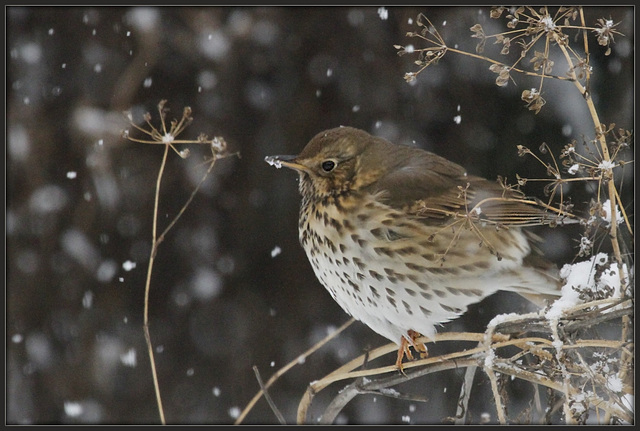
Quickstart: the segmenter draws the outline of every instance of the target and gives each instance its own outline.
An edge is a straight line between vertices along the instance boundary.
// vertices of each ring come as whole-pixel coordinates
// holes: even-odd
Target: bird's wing
[[[438,224],[448,221],[452,218],[469,216],[473,219],[491,224],[527,226],[533,225],[548,224],[552,218],[535,200],[527,199],[521,192],[508,187],[496,181],[490,181],[483,178],[467,175],[462,167],[434,154],[408,147],[396,154],[394,165],[371,186],[373,193],[379,193],[387,205],[419,216],[427,224]]]

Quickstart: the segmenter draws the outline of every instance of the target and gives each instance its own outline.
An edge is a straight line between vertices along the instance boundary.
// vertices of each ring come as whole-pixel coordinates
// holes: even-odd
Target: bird
[[[557,223],[558,214],[546,211],[536,200],[527,198],[521,191],[502,182],[469,175],[463,167],[443,157],[414,146],[395,144],[357,128],[342,126],[317,133],[297,156],[267,156],[264,161],[278,168],[285,167],[297,172],[301,199],[298,228],[300,242],[317,278],[344,311],[399,346],[395,366],[402,372],[404,358],[414,359],[410,346],[423,357],[428,355],[426,344],[416,341],[422,336],[432,340],[439,327],[463,314],[469,306],[499,291],[515,292],[540,305],[545,300],[559,295],[561,286],[557,267],[543,256],[538,246],[541,239],[526,229],[531,226]]]

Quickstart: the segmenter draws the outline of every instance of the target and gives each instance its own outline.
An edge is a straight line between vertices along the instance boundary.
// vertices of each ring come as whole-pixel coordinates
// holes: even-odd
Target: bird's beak
[[[293,155],[278,155],[274,156],[266,156],[264,161],[278,169],[282,167],[282,166],[299,171],[305,171],[307,170],[306,166],[296,162],[297,156]]]

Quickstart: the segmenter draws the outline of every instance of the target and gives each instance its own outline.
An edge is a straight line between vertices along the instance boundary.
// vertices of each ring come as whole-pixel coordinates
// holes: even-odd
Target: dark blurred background
[[[265,155],[298,153],[315,133],[340,125],[356,126],[395,142],[419,146],[446,157],[487,178],[545,177],[545,170],[531,158],[517,157],[516,144],[536,149],[545,141],[557,154],[571,139],[593,139],[593,128],[584,101],[571,83],[545,80],[543,91],[548,104],[535,116],[519,98],[522,90],[538,86],[538,80],[514,74],[515,84],[497,88],[488,63],[450,53],[409,84],[402,77],[415,69],[416,56],[398,56],[394,44],[421,46],[418,39],[407,38],[420,12],[425,13],[450,45],[473,52],[476,42],[468,28],[479,22],[489,35],[506,30],[505,20],[490,20],[488,8],[468,7],[300,7],[7,7],[7,208],[6,212],[7,276],[7,423],[159,423],[142,325],[144,286],[150,247],[155,183],[163,148],[124,141],[120,132],[128,126],[122,111],[130,109],[137,124],[148,110],[157,124],[157,103],[168,98],[169,118],[180,118],[184,106],[192,107],[194,120],[182,137],[195,139],[199,133],[223,137],[240,156],[219,160],[199,194],[160,247],[151,282],[150,325],[167,423],[232,423],[259,388],[251,366],[256,365],[265,379],[348,319],[315,278],[297,239],[298,195],[295,173],[267,166]],[[592,93],[603,123],[633,128],[633,7],[585,8],[588,25],[603,17],[621,23],[609,57],[591,36]],[[366,395],[352,401],[337,420],[342,423],[438,423],[446,416],[453,416],[464,370],[427,377],[405,390],[431,396],[427,404]],[[308,384],[367,350],[388,342],[358,322],[279,381],[269,392],[289,423],[294,422],[297,405]],[[160,230],[177,214],[203,173],[206,148],[191,145],[191,157],[183,161],[171,152],[160,195]],[[525,310],[527,303],[507,294],[491,297],[442,330],[480,330],[495,314]],[[576,231],[560,228],[544,231],[547,254],[560,265],[576,256]],[[495,412],[488,383],[479,379],[469,415],[477,423],[482,412]],[[248,415],[245,423],[278,423],[263,399]],[[317,415],[342,386],[338,384],[325,390],[311,409]],[[531,394],[515,384],[510,402],[528,406]],[[581,185],[573,189],[575,207],[584,209],[589,196]],[[485,54],[498,59],[500,46],[487,43]],[[555,49],[556,73],[562,76],[567,69]],[[542,198],[541,186],[525,190]]]

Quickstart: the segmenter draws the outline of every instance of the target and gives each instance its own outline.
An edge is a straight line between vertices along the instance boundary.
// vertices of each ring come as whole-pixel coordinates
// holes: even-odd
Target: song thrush
[[[269,156],[264,160],[277,167],[285,166],[299,172],[299,188],[302,198],[299,221],[299,239],[318,279],[346,312],[378,333],[399,344],[397,366],[401,369],[404,355],[411,359],[410,344],[418,351],[426,352],[426,346],[414,342],[420,334],[430,338],[436,331],[435,326],[453,319],[466,311],[467,307],[500,290],[516,292],[530,299],[543,295],[558,295],[557,269],[543,258],[534,247],[533,238],[523,227],[551,222],[552,218],[519,192],[492,181],[468,175],[462,167],[448,160],[419,148],[394,144],[355,128],[340,127],[318,133],[298,156]]]

